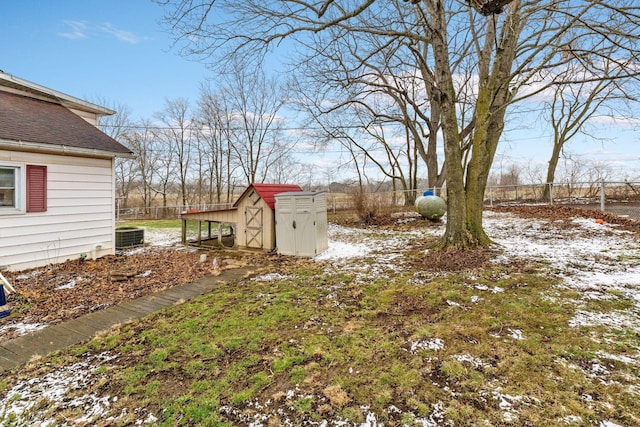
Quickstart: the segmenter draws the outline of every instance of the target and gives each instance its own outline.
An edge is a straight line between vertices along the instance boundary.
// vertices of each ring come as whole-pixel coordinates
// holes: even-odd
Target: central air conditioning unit
[[[116,249],[123,249],[132,247],[141,246],[144,244],[144,229],[139,227],[131,226],[124,226],[115,228],[115,245]]]

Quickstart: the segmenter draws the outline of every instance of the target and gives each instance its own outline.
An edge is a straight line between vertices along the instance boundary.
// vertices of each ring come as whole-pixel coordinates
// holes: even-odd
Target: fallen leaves
[[[242,260],[225,260],[219,256],[200,257],[206,252],[187,249],[177,250],[173,248],[153,247],[132,255],[121,255],[109,256],[96,260],[76,260],[27,271],[6,273],[7,279],[15,286],[17,293],[8,296],[8,302],[12,311],[10,316],[2,320],[1,326],[14,322],[29,324],[54,324],[145,295],[175,286],[189,283],[201,277],[218,274],[221,269],[233,265],[243,264]],[[6,329],[0,337],[0,342],[14,338],[20,334],[14,329]]]

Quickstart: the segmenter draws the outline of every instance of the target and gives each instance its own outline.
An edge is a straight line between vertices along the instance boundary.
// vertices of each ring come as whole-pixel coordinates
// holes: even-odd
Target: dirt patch
[[[544,219],[554,221],[569,221],[573,218],[592,218],[594,221],[599,219],[608,224],[614,224],[625,230],[640,233],[640,222],[631,219],[625,218],[609,213],[591,209],[585,209],[567,206],[555,205],[530,205],[528,206],[500,206],[488,209],[497,212],[508,212],[523,218],[531,218]]]
[[[422,265],[427,265],[431,271],[441,271],[456,272],[476,269],[481,267],[496,253],[491,248],[481,247],[473,249],[457,250],[429,251],[422,259],[418,260]]]
[[[7,297],[12,314],[0,322],[0,343],[22,334],[18,328],[11,325],[51,325],[120,303],[175,286],[189,283],[199,278],[217,274],[221,269],[232,263],[246,264],[246,260],[226,258],[216,253],[187,249],[177,250],[173,248],[147,248],[138,254],[108,256],[95,260],[76,260],[41,268],[18,272],[9,272],[4,274],[18,292]]]

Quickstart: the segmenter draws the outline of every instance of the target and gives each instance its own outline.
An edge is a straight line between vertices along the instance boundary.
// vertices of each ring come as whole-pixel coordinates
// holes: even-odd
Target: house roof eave
[[[4,85],[18,89],[23,89],[51,97],[55,98],[60,104],[68,108],[72,108],[91,112],[101,116],[113,115],[117,112],[110,109],[72,96],[20,78],[0,71],[0,85]]]
[[[24,141],[19,141],[4,139],[0,139],[0,150],[9,150],[27,152],[31,152],[47,154],[72,155],[83,157],[106,158],[135,158],[133,152],[114,152],[96,149],[74,147],[66,145],[48,144]]]

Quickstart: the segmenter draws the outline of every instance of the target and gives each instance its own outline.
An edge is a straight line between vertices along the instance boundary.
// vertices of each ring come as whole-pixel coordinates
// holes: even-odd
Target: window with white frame
[[[10,208],[14,209],[19,208],[17,197],[17,190],[20,168],[4,166],[0,165],[0,208]]]

